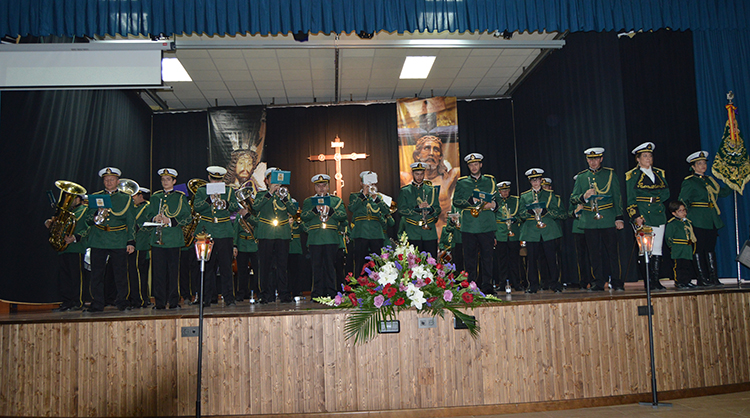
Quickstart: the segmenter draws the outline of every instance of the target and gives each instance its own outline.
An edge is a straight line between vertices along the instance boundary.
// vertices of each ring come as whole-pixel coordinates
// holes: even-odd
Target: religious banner
[[[265,106],[245,106],[244,107],[216,108],[208,110],[209,124],[209,164],[221,166],[228,170],[224,180],[227,185],[237,188],[244,186],[254,185],[256,189],[266,189],[263,181],[266,168],[263,153],[266,128],[265,121]]]
[[[457,180],[460,175],[460,156],[458,140],[456,97],[435,97],[427,99],[402,99],[397,102],[399,149],[400,183],[402,187],[412,182],[410,165],[418,161],[428,164],[430,168],[425,171],[425,180],[429,180],[434,186],[440,186],[440,193],[439,197],[441,209],[440,217],[436,225],[438,234],[440,234],[451,209],[451,203]]]
[[[750,160],[736,120],[736,108],[732,103],[733,95],[730,91],[728,95],[729,102],[726,106],[728,113],[728,119],[725,126],[722,138],[722,142],[718,150],[712,166],[712,172],[716,177],[720,179],[732,189],[742,194],[745,186],[750,180]]]

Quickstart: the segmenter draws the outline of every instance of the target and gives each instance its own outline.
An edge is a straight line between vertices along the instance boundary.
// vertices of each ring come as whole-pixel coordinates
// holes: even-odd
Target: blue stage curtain
[[[149,34],[200,33],[226,35],[244,33],[268,35],[294,33],[299,31],[315,33],[347,33],[363,31],[413,32],[436,31],[466,32],[504,30],[590,31],[653,30],[668,28],[676,30],[744,29],[750,19],[750,5],[736,0],[410,0],[116,0],[110,1],[88,0],[0,0],[0,35],[63,36]]]
[[[699,118],[702,149],[711,152],[711,161],[720,145],[724,127],[727,120],[726,93],[731,90],[735,95],[738,125],[747,147],[750,140],[750,86],[747,82],[750,78],[750,35],[746,31],[730,30],[726,31],[704,31],[694,32],[694,47]],[[736,253],[734,211],[733,198],[719,199],[719,207],[726,225],[720,232],[717,249],[720,277],[736,277],[737,263],[733,260]],[[743,195],[737,194],[738,202],[738,218],[740,245],[748,238],[748,228],[750,221],[748,196],[750,188],[746,187]],[[742,275],[745,280],[750,279],[750,270],[743,267]]]

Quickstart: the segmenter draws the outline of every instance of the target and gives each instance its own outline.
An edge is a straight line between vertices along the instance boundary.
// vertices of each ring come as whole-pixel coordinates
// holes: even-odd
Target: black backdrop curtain
[[[2,259],[3,273],[0,277],[0,299],[24,302],[57,302],[56,253],[49,247],[47,230],[42,223],[54,213],[46,196],[46,190],[53,190],[56,197],[59,193],[53,183],[59,179],[74,181],[93,193],[103,188],[98,172],[102,167],[113,166],[121,168],[124,177],[137,177],[148,172],[150,131],[150,110],[135,94],[112,90],[98,91],[75,91],[3,92],[0,107],[0,136],[3,148],[2,178],[7,179],[6,194],[13,204],[2,205],[1,214],[3,221]]]
[[[161,189],[161,183],[156,171],[164,167],[171,167],[178,171],[177,183],[186,183],[193,178],[207,179],[208,153],[208,128],[207,111],[202,111],[188,112],[158,113],[153,115],[153,161],[149,176],[152,191]]]

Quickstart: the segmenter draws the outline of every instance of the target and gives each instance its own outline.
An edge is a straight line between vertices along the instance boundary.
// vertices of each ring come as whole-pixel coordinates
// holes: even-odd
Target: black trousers
[[[217,267],[221,278],[221,287],[220,291],[224,298],[225,303],[229,303],[234,302],[233,275],[232,263],[233,255],[233,240],[230,236],[229,238],[218,238],[214,239],[214,245],[210,259],[206,262],[204,282],[205,289],[204,302],[214,300],[219,296],[216,288],[217,276],[216,277]]]
[[[194,295],[198,292],[200,276],[200,267],[198,263],[194,248],[191,246],[189,250],[180,250],[180,268],[179,289],[180,297],[186,301],[190,300],[192,295]]]
[[[693,227],[693,230],[697,240],[695,250],[695,254],[699,255],[702,270],[708,274],[708,266],[707,261],[708,253],[714,252],[718,235],[718,230],[714,229],[705,229]]]
[[[150,296],[148,280],[149,276],[149,250],[137,250],[127,256],[128,262],[128,278],[130,290],[129,300],[132,307],[140,307],[147,306],[150,301]]]
[[[586,238],[584,233],[573,233],[574,242],[576,254],[578,283],[582,289],[586,289],[589,285],[593,283],[592,273]]]
[[[288,289],[291,295],[301,295],[304,290],[309,290],[304,288],[304,278],[302,274],[302,264],[303,254],[290,254],[288,256],[287,270],[288,282]]]
[[[275,293],[277,290],[282,301],[286,301],[291,296],[288,289],[288,283],[287,268],[289,248],[289,240],[279,239],[262,239],[258,241],[258,253],[260,276],[260,298],[266,302],[274,302],[276,298]]]
[[[493,293],[492,279],[493,275],[493,260],[494,232],[474,233],[470,233],[462,232],[462,239],[465,269],[468,274],[468,279],[478,284],[482,292],[486,294]],[[477,279],[481,272],[481,281]]]
[[[83,306],[84,298],[84,277],[83,258],[84,254],[76,253],[63,253],[58,255],[58,290],[62,300],[61,307],[70,308],[77,308]]]
[[[91,307],[95,309],[102,309],[106,306],[104,286],[107,265],[111,266],[116,292],[115,304],[119,308],[129,306],[128,298],[129,296],[129,291],[127,267],[127,253],[126,249],[105,249],[91,248],[90,261],[91,259],[91,288],[92,300]]]
[[[152,247],[152,265],[153,291],[156,307],[165,307],[168,303],[171,308],[178,306],[179,300],[178,284],[179,272],[179,265],[180,247],[172,248]]]
[[[334,297],[336,294],[336,271],[334,263],[338,249],[338,244],[326,244],[324,245],[309,245],[309,251],[311,258],[313,277],[313,288],[311,297],[316,297],[327,296]]]
[[[623,288],[624,284],[621,275],[621,268],[619,254],[619,243],[615,228],[607,228],[605,229],[585,229],[584,232],[586,238],[594,283],[598,287],[603,288],[607,282],[607,277],[605,273],[605,260],[608,261],[612,287],[616,289]]]
[[[459,272],[464,271],[464,260],[463,247],[463,243],[455,243],[453,249],[451,253],[452,255],[452,262],[455,266],[456,272],[461,273]]]
[[[237,280],[235,294],[237,300],[241,300],[248,299],[251,294],[251,289],[254,293],[254,296],[258,296],[258,261],[257,252],[238,252],[236,259],[237,263],[237,273],[236,278]],[[250,274],[251,269],[250,265],[252,265],[253,273],[255,274]]]
[[[520,260],[520,241],[508,241],[506,242],[497,242],[495,249],[495,258],[497,270],[495,282],[501,287],[505,287],[505,281],[509,280],[511,286],[515,289],[521,289],[519,272]]]
[[[418,251],[421,252],[423,251],[429,253],[432,257],[437,259],[438,252],[437,251],[438,245],[437,240],[411,240],[410,238],[409,243],[417,247]]]
[[[354,241],[354,263],[355,261],[354,274],[356,278],[363,274],[362,270],[364,265],[367,263],[366,257],[373,253],[379,253],[383,245],[383,239],[377,239],[355,238]]]
[[[695,272],[693,267],[692,260],[679,259],[675,259],[673,265],[673,274],[676,282],[680,284],[685,284],[690,283],[692,279],[696,277]]]
[[[557,245],[557,239],[549,241],[531,242],[526,242],[527,254],[527,265],[529,289],[536,292],[539,288],[539,264],[542,252],[546,258],[546,263],[549,273],[549,277],[544,278],[541,284],[543,288],[554,290],[560,290],[562,287],[558,280],[559,276],[559,267],[557,263],[556,253]]]

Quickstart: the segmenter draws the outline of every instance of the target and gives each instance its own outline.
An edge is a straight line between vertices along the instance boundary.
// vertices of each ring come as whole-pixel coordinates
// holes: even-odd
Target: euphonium
[[[195,194],[199,188],[208,182],[205,180],[196,178],[188,181],[187,186],[192,195],[189,199],[188,198],[191,208],[192,219],[190,223],[182,227],[185,244],[187,246],[191,245],[194,239],[194,233],[200,221],[200,214],[199,214],[193,210],[193,203]]]
[[[252,207],[254,200],[254,194],[252,188],[248,187],[244,187],[237,190],[236,194],[239,205],[250,213],[252,212]],[[246,233],[253,233],[254,229],[252,225],[248,222],[240,215],[238,218],[240,225]]]
[[[72,234],[76,224],[75,214],[70,210],[76,196],[86,194],[86,189],[75,183],[63,180],[59,180],[54,183],[61,191],[56,208],[56,212],[54,216],[53,221],[49,228],[49,241],[54,250],[61,251],[65,249],[68,245],[63,238]]]

